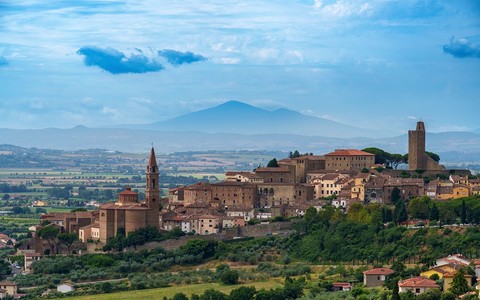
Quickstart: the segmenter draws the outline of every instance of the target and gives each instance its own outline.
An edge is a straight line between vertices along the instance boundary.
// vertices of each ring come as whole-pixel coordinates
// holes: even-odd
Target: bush
[[[220,279],[222,283],[229,285],[237,284],[238,283],[239,275],[238,271],[234,270],[227,270],[223,272]]]

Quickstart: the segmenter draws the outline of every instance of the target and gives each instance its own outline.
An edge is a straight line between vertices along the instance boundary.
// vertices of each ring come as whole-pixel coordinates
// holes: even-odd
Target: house
[[[453,277],[455,276],[456,272],[457,271],[449,273],[448,273],[444,275],[443,280],[444,278],[443,289],[444,290],[449,290],[453,282]],[[464,278],[465,278],[467,282],[469,287],[472,287],[472,276],[468,274],[464,274]]]
[[[412,291],[415,295],[418,295],[427,291],[434,288],[439,289],[441,288],[436,284],[434,280],[427,279],[419,276],[419,277],[410,278],[405,280],[399,281],[398,283],[399,291],[400,293],[405,292],[409,291],[408,290]]]
[[[374,165],[375,159],[375,155],[370,153],[359,150],[353,149],[336,149],[335,151],[327,154],[325,154],[325,168],[329,170],[362,170],[363,168],[370,169]]]
[[[15,282],[9,281],[1,281],[0,284],[0,299],[2,299],[6,297],[7,295],[12,296],[16,295],[17,293],[17,286]]]
[[[57,291],[63,293],[73,292],[75,289],[73,285],[68,283],[65,283],[58,286],[57,287]]]
[[[394,271],[388,268],[378,268],[369,270],[363,272],[364,276],[364,285],[367,287],[374,287],[381,286],[383,285],[385,281],[387,276],[392,274],[395,272]]]
[[[41,254],[39,253],[35,253],[35,250],[23,250],[25,251],[20,251],[24,253],[24,272],[27,273],[27,274],[32,272],[32,265],[33,263],[41,258]]]
[[[433,275],[435,274],[437,275],[439,279],[443,279],[444,275],[449,273],[456,272],[456,269],[448,264],[445,265],[434,267],[426,271],[420,273],[420,276],[427,278],[429,278]]]
[[[462,255],[460,254],[453,254],[446,257],[442,258],[436,260],[436,266],[441,266],[449,264],[455,268],[457,268],[457,266],[465,267],[470,265],[471,261]]]
[[[351,291],[352,289],[352,284],[348,282],[334,282],[333,285],[333,291]]]
[[[473,263],[475,272],[477,278],[480,278],[480,259],[479,259],[477,261],[476,259]]]

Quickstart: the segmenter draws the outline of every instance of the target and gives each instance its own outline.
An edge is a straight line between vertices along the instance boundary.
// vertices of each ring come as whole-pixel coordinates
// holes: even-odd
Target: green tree
[[[275,168],[279,167],[278,163],[276,159],[277,158],[274,158],[268,162],[267,167],[271,168]]]
[[[288,157],[292,158],[296,158],[301,156],[301,155],[298,150],[296,150]]]
[[[112,290],[112,284],[109,282],[104,282],[102,283],[100,288],[103,293],[110,293]]]
[[[434,202],[431,207],[430,212],[430,220],[433,220],[438,221],[440,217],[438,208],[435,202]]]
[[[70,254],[70,248],[73,243],[78,239],[76,234],[74,233],[59,233],[57,237],[60,241],[60,242],[66,246]]]
[[[289,277],[288,276],[285,280],[284,287],[284,293],[285,299],[295,299],[299,298],[304,295],[303,294],[303,289],[305,284],[305,280],[301,280],[302,278],[297,279],[293,279]]]
[[[187,296],[183,293],[176,293],[172,299],[173,300],[189,300]]]
[[[422,219],[426,219],[429,217],[430,213],[430,207],[432,200],[427,196],[423,196],[425,197],[417,197],[411,200],[408,206],[408,212],[415,218]]]
[[[305,221],[310,225],[316,223],[317,223],[320,221],[320,217],[315,207],[309,207],[305,212],[304,217]]]
[[[208,289],[204,291],[204,293],[198,298],[201,300],[227,300],[228,298],[228,296],[224,294],[219,291],[212,289]]]
[[[456,296],[450,292],[447,291],[443,293],[440,299],[441,300],[455,300],[456,298]]]
[[[227,270],[223,272],[220,278],[221,282],[225,284],[230,285],[236,284],[238,283],[239,275],[238,271],[234,270]]]
[[[397,201],[401,199],[401,191],[398,187],[394,187],[391,192],[391,201],[392,203],[396,203]]]
[[[440,156],[437,154],[432,152],[426,151],[424,152],[436,162],[438,163],[440,160]]]
[[[397,223],[401,223],[407,221],[408,219],[408,215],[405,203],[403,200],[399,200],[396,204],[395,211],[396,221]]]
[[[53,245],[52,243],[57,236],[59,234],[60,230],[59,228],[53,225],[48,225],[38,231],[37,234],[42,239],[46,240],[50,247],[50,253],[54,255]]]
[[[230,295],[229,300],[253,300],[255,296],[256,292],[256,290],[254,286],[248,287],[243,286],[238,288],[231,291]]]
[[[284,292],[282,288],[275,288],[277,289],[272,289],[268,290],[262,289],[257,292],[255,299],[258,300],[284,300],[285,298]]]
[[[468,221],[466,219],[467,217],[467,210],[464,198],[462,201],[461,208],[461,223],[464,224]]]
[[[463,269],[460,269],[460,270],[456,272],[452,280],[452,282],[451,286],[449,289],[450,293],[451,292],[455,295],[461,295],[469,291],[469,286],[467,281],[464,277],[465,273]]]

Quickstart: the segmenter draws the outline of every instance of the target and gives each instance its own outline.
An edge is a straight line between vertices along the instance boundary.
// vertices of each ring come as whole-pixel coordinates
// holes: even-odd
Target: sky
[[[254,1],[208,0],[160,1],[142,0],[68,1],[0,0],[0,128],[68,128],[78,125],[90,127],[154,122],[235,100],[267,109],[286,108],[364,128],[387,128],[401,132],[414,128],[417,120],[424,120],[430,132],[480,129],[480,0],[401,0],[397,1],[377,0],[258,0]]]

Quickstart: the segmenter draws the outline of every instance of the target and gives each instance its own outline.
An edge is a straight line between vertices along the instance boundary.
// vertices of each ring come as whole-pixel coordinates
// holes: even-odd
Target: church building
[[[118,194],[118,198],[117,202],[108,203],[101,206],[99,212],[99,237],[100,241],[105,243],[108,239],[116,236],[119,229],[124,230],[125,234],[149,226],[153,226],[159,228],[159,210],[160,204],[159,173],[154,150],[152,147],[146,170],[146,178],[145,201],[139,202],[137,193],[128,188],[124,191]]]

